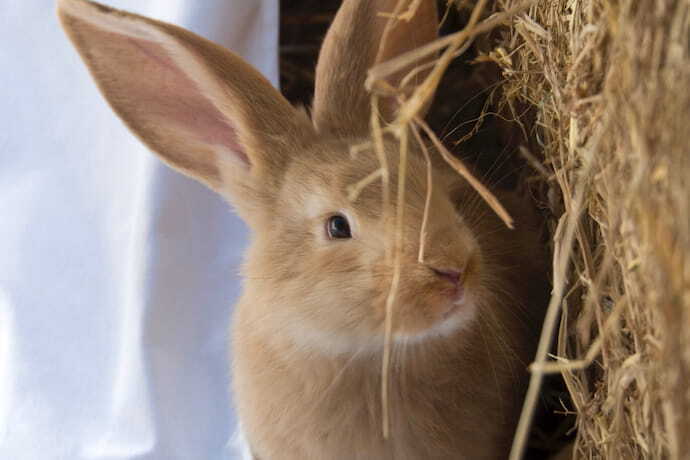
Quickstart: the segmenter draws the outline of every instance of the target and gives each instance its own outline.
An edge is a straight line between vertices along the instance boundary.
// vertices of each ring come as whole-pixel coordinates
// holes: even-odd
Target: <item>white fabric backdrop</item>
[[[53,1],[0,0],[0,239],[0,460],[102,459],[209,460],[232,457],[226,446],[234,427],[228,394],[227,329],[231,306],[240,289],[237,271],[247,234],[244,225],[221,200],[201,186],[167,169],[130,135],[106,105],[56,20]],[[104,3],[182,25],[243,55],[273,81],[277,80],[278,0],[149,0],[109,0]]]

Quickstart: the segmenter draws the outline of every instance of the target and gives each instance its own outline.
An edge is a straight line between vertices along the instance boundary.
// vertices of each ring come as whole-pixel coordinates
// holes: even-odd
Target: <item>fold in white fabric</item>
[[[199,460],[235,458],[227,446],[235,426],[229,394],[228,331],[231,307],[241,288],[237,270],[248,233],[243,224],[223,201],[200,185],[168,169],[143,147],[111,112],[58,24],[52,1],[0,3],[0,153],[0,460],[94,460],[98,459]],[[273,82],[277,81],[278,0],[154,0],[111,0],[104,3],[184,26],[241,54]]]

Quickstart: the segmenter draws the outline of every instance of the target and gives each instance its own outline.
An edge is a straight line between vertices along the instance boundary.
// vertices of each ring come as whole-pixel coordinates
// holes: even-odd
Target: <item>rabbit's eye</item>
[[[326,225],[327,232],[329,238],[334,239],[346,239],[351,238],[351,232],[349,224],[347,219],[343,216],[338,214],[339,215],[334,215],[328,218]]]

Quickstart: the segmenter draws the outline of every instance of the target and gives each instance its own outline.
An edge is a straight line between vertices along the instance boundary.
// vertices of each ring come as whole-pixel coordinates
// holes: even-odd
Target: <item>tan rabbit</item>
[[[397,0],[345,0],[326,37],[318,62],[312,118],[291,106],[258,72],[231,52],[180,28],[82,0],[59,0],[60,20],[110,104],[134,133],[172,167],[204,183],[229,200],[254,232],[244,268],[245,285],[233,322],[234,395],[241,423],[256,460],[498,459],[506,457],[524,390],[526,376],[542,310],[543,260],[528,208],[509,193],[500,197],[516,219],[516,230],[508,230],[463,180],[436,161],[424,262],[417,262],[426,190],[425,162],[418,148],[410,150],[404,210],[401,276],[394,310],[390,392],[391,437],[382,439],[381,364],[384,341],[385,305],[394,272],[387,254],[394,242],[381,215],[395,215],[395,198],[386,213],[382,208],[382,184],[374,181],[351,203],[346,188],[380,167],[375,154],[366,151],[352,158],[349,147],[368,138],[371,111],[364,83],[369,66],[435,39],[437,26],[435,1],[423,1],[417,15],[409,22],[397,22],[384,49],[378,50],[386,20],[376,13],[393,11]],[[385,145],[394,197],[399,153],[390,138]],[[384,121],[394,116],[394,101],[384,101],[381,115]]]

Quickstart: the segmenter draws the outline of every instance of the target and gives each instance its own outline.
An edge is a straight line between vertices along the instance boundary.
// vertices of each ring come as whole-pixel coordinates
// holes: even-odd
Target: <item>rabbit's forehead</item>
[[[283,185],[282,199],[278,206],[284,207],[283,211],[300,214],[304,217],[313,218],[336,212],[350,213],[362,219],[378,221],[382,214],[384,187],[380,174],[382,166],[376,153],[372,151],[362,151],[353,156],[350,149],[351,143],[333,142],[315,146],[302,156],[295,158],[289,167]],[[407,170],[405,184],[405,205],[413,210],[423,209],[426,190],[426,164],[418,153],[410,150],[407,160]],[[396,207],[399,155],[395,146],[387,145],[386,156],[389,179],[389,206]]]
[[[304,164],[292,169],[285,182],[284,198],[288,200],[309,218],[321,216],[328,213],[341,212],[346,214],[351,213],[363,218],[375,218],[381,215],[382,197],[383,188],[380,180],[368,180],[372,172],[377,170],[379,166],[373,162],[369,165],[360,163],[350,159],[346,159],[335,163],[321,164]],[[356,198],[352,193],[357,188]]]
[[[361,172],[347,161],[340,161],[336,163],[301,163],[291,168],[286,178],[282,195],[287,204],[295,208],[309,218],[321,216],[328,213],[353,211],[374,216],[380,213],[380,198],[376,201],[379,206],[372,206],[369,198],[381,195],[375,190],[381,187],[373,183],[354,203],[350,198],[351,187],[367,175]]]

